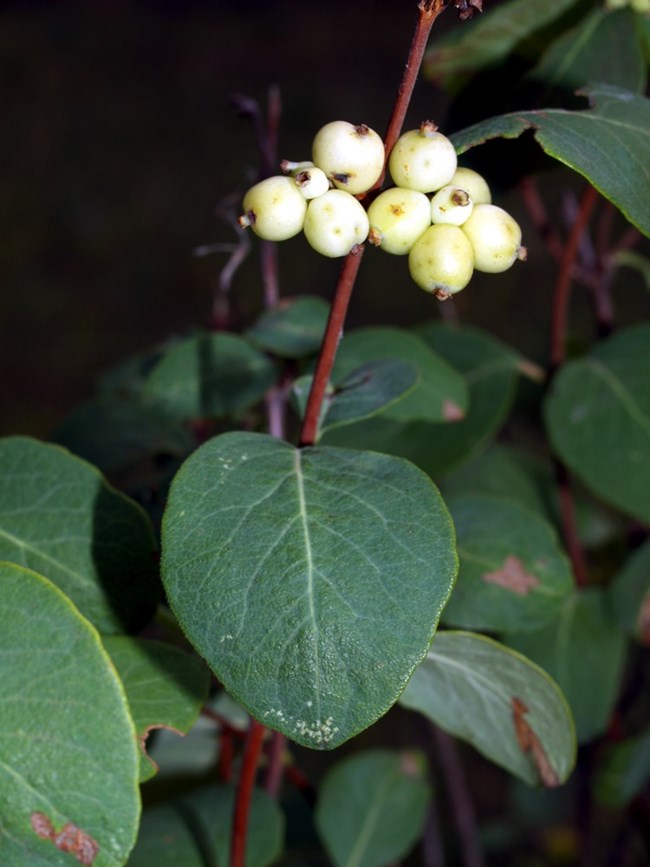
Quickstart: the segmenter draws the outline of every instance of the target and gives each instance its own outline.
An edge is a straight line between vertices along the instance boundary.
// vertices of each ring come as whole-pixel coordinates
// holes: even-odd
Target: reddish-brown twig
[[[258,762],[265,733],[265,726],[252,719],[243,755],[242,765],[236,793],[232,827],[230,861],[230,867],[245,867],[246,839],[251,799],[254,786]]]

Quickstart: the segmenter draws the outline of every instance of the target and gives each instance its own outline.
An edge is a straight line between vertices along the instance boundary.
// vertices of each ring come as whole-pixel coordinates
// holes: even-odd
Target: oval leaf
[[[469,411],[463,420],[438,424],[419,422],[405,423],[383,417],[378,417],[325,434],[324,440],[335,445],[372,449],[402,456],[414,462],[434,478],[454,468],[478,452],[497,432],[507,415],[514,397],[519,357],[505,346],[479,330],[469,328],[455,329],[440,323],[428,323],[420,329],[421,336],[438,353],[443,356],[464,376],[469,387]]]
[[[650,522],[650,359],[650,325],[644,324],[620,332],[598,346],[588,357],[566,364],[554,380],[545,405],[545,421],[554,449],[561,459],[603,500],[646,522]]]
[[[0,730],[0,788],[2,804],[1,858],[3,867],[58,867],[76,862],[94,867],[121,867],[135,840],[139,816],[138,761],[135,732],[122,687],[95,631],[60,590],[40,575],[12,564],[0,564],[0,705],[3,709]]]
[[[538,101],[545,102],[550,92],[562,89],[572,92],[591,81],[599,81],[640,93],[645,88],[646,70],[641,34],[636,25],[636,14],[629,8],[609,12],[601,7],[583,18],[576,27],[570,29],[552,43],[529,74],[531,78],[544,82],[547,86],[546,95]]]
[[[247,332],[247,337],[262,349],[284,358],[301,358],[318,352],[329,314],[329,306],[323,299],[311,296],[284,298],[277,307],[263,313],[255,323]]]
[[[650,99],[633,92],[605,84],[586,87],[581,92],[590,99],[591,109],[582,111],[569,111],[561,109],[541,109],[537,111],[511,113],[488,119],[450,136],[459,154],[494,137],[516,138],[529,129],[534,130],[535,138],[546,153],[581,174],[604,196],[620,209],[630,222],[646,235],[650,235],[650,198],[647,194],[647,185],[640,180],[647,177],[647,167],[650,163]]]
[[[650,779],[650,730],[642,735],[608,746],[605,750],[597,770],[595,782],[595,791],[597,799],[608,806],[622,808],[631,801],[645,789]]]
[[[151,729],[164,727],[180,734],[186,733],[197,719],[201,707],[207,699],[209,684],[209,672],[200,659],[177,648],[158,641],[115,636],[104,639],[104,644],[115,666],[125,688],[141,749],[140,781],[144,781],[154,776],[157,770],[157,764],[149,758],[145,749],[145,742]]]
[[[230,863],[230,843],[235,790],[225,784],[203,788],[176,800],[173,804],[157,806],[144,812],[137,843],[128,862],[128,867],[205,867],[209,865],[226,865]],[[254,789],[251,801],[246,843],[246,867],[265,867],[276,861],[282,849],[284,832],[284,817],[278,806],[260,790]]]
[[[612,611],[617,624],[628,634],[635,637],[645,645],[650,647],[650,541],[646,541],[642,546],[631,555],[620,572],[613,579],[607,587],[608,609]]]
[[[395,753],[377,750],[356,754],[337,764],[326,776],[320,788],[316,810],[316,822],[320,837],[335,867],[382,867],[405,856],[422,833],[429,799],[429,787],[425,777],[425,764],[416,753]]]
[[[543,667],[558,683],[569,701],[575,721],[578,739],[582,743],[606,731],[619,689],[626,646],[625,637],[614,628],[608,616],[603,591],[590,589],[568,596],[555,622],[541,630],[509,636],[508,643]]]
[[[489,759],[531,785],[559,785],[568,779],[575,762],[576,747],[573,723],[568,706],[559,688],[544,671],[529,660],[487,637],[465,632],[445,631],[438,633],[424,661],[417,669],[400,699],[401,705],[421,712],[444,730],[468,742]]]
[[[270,360],[241,337],[221,332],[216,334],[202,334],[183,341],[168,352],[149,374],[143,393],[144,398],[172,417],[185,421],[206,418],[218,418],[235,415],[259,401],[275,379],[275,368]]]
[[[371,362],[354,370],[328,389],[323,401],[319,433],[373,416],[399,401],[415,387],[419,380],[418,370],[413,365],[398,359],[388,359]],[[304,415],[313,379],[313,376],[304,376],[295,381],[292,388],[292,394],[300,416]]]
[[[0,441],[0,559],[9,560],[44,574],[70,597],[80,610],[101,632],[108,633],[135,630],[150,618],[157,604],[158,588],[153,530],[145,514],[137,504],[111,488],[96,469],[57,446],[47,445],[25,437],[12,437]]]
[[[516,631],[537,629],[558,616],[567,595],[571,592],[573,584],[569,562],[558,544],[555,530],[540,517],[512,502],[498,498],[475,495],[452,499],[447,502],[455,523],[460,567],[458,580],[444,615],[445,622],[461,627],[492,631]]]
[[[546,0],[509,0],[462,27],[451,31],[446,37],[436,40],[425,56],[424,71],[425,75],[445,87],[462,84],[481,69],[495,63],[511,54],[519,43],[575,5],[579,0],[555,0],[551,3]]]
[[[463,377],[440,355],[434,351],[418,336],[403,329],[384,327],[369,327],[348,332],[341,342],[332,374],[332,380],[336,383],[370,361],[385,359],[399,359],[414,366],[419,372],[419,382],[409,395],[383,413],[384,417],[400,421],[424,420],[429,421],[456,421],[464,416],[468,403],[468,391]]]
[[[454,581],[457,566],[452,523],[438,492],[425,475],[405,461],[379,454],[318,447],[299,450],[284,442],[262,434],[228,433],[209,441],[190,457],[174,480],[163,524],[163,577],[171,606],[188,636],[230,693],[259,720],[312,748],[333,748],[374,722],[394,703],[429,644]]]

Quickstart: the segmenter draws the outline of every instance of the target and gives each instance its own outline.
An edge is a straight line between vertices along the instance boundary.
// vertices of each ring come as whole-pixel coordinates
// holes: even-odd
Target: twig
[[[232,827],[230,861],[230,867],[244,867],[245,863],[247,829],[252,795],[259,758],[266,728],[260,723],[252,719],[244,751],[242,765],[236,795]]]
[[[410,47],[402,79],[384,137],[386,159],[383,171],[373,189],[379,189],[384,182],[387,161],[391,151],[401,132],[419,73],[431,30],[436,19],[446,7],[446,0],[422,0],[418,6],[418,19]]]
[[[534,179],[527,176],[520,181],[519,188],[522,198],[535,227],[546,247],[551,258],[559,262],[563,254],[563,247],[562,242],[551,221]]]
[[[461,852],[462,862],[465,867],[486,867],[481,847],[477,819],[473,803],[471,799],[455,741],[449,734],[432,724],[431,729],[437,748],[437,753],[451,805],[454,818],[458,831],[458,836]]]
[[[444,848],[438,814],[436,807],[436,803],[432,801],[429,806],[422,841],[422,855],[423,867],[445,867],[446,863]]]
[[[299,446],[313,445],[316,441],[321,408],[341,336],[350,299],[364,250],[364,246],[356,246],[346,258],[343,263],[331,308],[314,375],[299,439]]]
[[[588,186],[583,195],[577,217],[569,235],[564,249],[560,265],[554,293],[551,329],[551,341],[550,352],[551,374],[555,372],[565,360],[566,329],[571,286],[572,271],[575,265],[579,247],[583,233],[586,228],[598,198],[598,193],[592,186]]]

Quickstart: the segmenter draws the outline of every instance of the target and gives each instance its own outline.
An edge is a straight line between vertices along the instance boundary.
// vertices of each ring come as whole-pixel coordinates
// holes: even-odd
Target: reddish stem
[[[598,198],[598,192],[590,185],[584,192],[576,219],[567,240],[560,263],[558,276],[555,287],[551,329],[551,346],[550,351],[551,373],[555,372],[565,360],[566,329],[571,286],[572,273],[575,266],[582,235],[586,228]]]
[[[559,501],[560,513],[564,539],[571,563],[577,587],[584,587],[588,585],[588,572],[585,555],[579,537],[577,529],[574,501],[570,484],[569,474],[564,464],[556,460],[554,464]]]
[[[418,6],[418,19],[410,47],[402,79],[384,137],[386,160],[383,172],[374,188],[381,188],[385,175],[385,166],[391,151],[401,132],[419,73],[431,30],[434,23],[446,6],[447,0],[422,0]]]
[[[230,867],[244,867],[245,863],[247,829],[252,795],[259,758],[266,729],[261,723],[252,719],[243,755],[242,765],[237,789],[233,819],[231,841]]]
[[[351,295],[364,251],[364,247],[358,246],[345,258],[332,304],[314,375],[299,439],[299,446],[313,445],[317,438],[319,418],[323,400],[334,362],[339,342],[343,332],[343,327]]]
[[[527,177],[521,180],[519,187],[523,201],[530,215],[534,225],[541,238],[545,244],[550,255],[554,260],[559,262],[562,258],[563,254],[562,242],[551,221],[534,179]]]

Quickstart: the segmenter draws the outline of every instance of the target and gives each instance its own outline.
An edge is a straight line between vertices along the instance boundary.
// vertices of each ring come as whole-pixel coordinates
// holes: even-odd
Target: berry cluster
[[[429,121],[401,136],[390,153],[388,168],[396,186],[379,193],[366,210],[357,197],[369,192],[382,176],[385,160],[384,145],[379,135],[367,126],[338,121],[325,125],[315,136],[312,149],[313,162],[296,163],[284,160],[281,167],[285,174],[268,178],[250,188],[243,199],[244,213],[238,221],[264,239],[276,241],[288,239],[303,231],[310,246],[327,257],[343,257],[364,240],[394,255],[408,255],[410,275],[418,286],[444,300],[467,286],[474,270],[495,273],[507,270],[517,258],[525,259],[519,225],[506,211],[492,204],[489,187],[482,177],[470,169],[458,167],[454,145]]]

